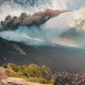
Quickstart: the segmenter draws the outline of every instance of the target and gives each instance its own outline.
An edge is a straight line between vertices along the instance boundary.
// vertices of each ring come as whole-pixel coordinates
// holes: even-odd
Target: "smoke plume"
[[[42,25],[40,24],[44,23],[51,18],[55,16],[57,16],[62,13],[69,12],[71,12],[71,10],[55,10],[47,9],[47,11],[46,9],[44,13],[44,11],[37,12],[32,15],[29,14],[29,15],[25,13],[22,12],[20,16],[19,17],[15,16],[12,18],[10,15],[6,16],[5,20],[3,21],[1,21],[1,30],[9,30],[7,29],[13,30],[18,28],[18,26],[29,26],[27,27],[34,25]]]

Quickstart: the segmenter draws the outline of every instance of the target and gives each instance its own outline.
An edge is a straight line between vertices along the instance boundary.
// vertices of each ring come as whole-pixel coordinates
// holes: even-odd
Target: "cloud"
[[[51,0],[52,4],[54,9],[69,9],[74,10],[82,8],[80,7],[85,7],[85,1],[83,0],[58,0],[60,1],[56,0]]]
[[[60,9],[61,10],[68,9],[67,5],[65,1],[66,0],[51,0],[53,7],[53,9]]]

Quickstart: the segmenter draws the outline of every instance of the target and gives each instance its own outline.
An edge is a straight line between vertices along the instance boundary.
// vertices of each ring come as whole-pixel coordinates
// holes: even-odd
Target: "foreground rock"
[[[63,73],[57,73],[54,75],[55,81],[53,85],[85,85],[85,74],[81,73],[75,74],[70,74],[66,72],[61,72]]]

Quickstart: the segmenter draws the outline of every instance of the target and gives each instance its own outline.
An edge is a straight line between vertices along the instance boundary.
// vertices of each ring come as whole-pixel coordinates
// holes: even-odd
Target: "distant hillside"
[[[0,51],[1,51],[13,54],[20,54],[18,53],[22,54],[26,54],[23,49],[18,46],[17,44],[13,43],[11,43],[1,38],[0,39]]]
[[[62,46],[58,45],[52,46],[29,46],[19,42],[15,42],[7,41],[1,38],[0,39],[0,65],[3,65],[5,63],[14,63],[18,65],[28,64],[28,65],[32,63],[34,63],[40,66],[45,65],[51,68],[51,69],[54,74],[57,70],[57,72],[66,71],[70,73],[74,73],[83,71],[85,67],[85,50],[76,48]]]

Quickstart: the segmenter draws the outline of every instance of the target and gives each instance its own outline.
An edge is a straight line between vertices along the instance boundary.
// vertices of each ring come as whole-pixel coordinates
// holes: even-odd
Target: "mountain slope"
[[[40,66],[45,65],[51,68],[53,73],[57,72],[56,71],[60,72],[61,71],[66,71],[72,73],[74,73],[79,72],[84,70],[85,66],[85,50],[81,49],[75,48],[66,47],[58,45],[54,46],[29,46],[19,42],[15,42],[7,41],[1,38],[0,39],[0,65],[3,65],[1,64],[12,62],[10,63],[15,63],[19,65],[28,64],[34,63],[40,65]]]
[[[12,43],[12,44],[5,40],[1,38],[0,39],[0,50],[2,51],[3,49],[4,52],[17,54],[22,53],[20,54],[25,54],[24,50],[20,48],[17,44]]]

